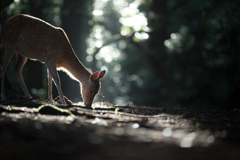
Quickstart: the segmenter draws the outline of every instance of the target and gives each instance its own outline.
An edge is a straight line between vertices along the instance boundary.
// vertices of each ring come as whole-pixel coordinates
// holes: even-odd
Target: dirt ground
[[[108,103],[95,103],[92,108],[69,102],[69,106],[50,106],[47,101],[39,99],[28,100],[21,97],[15,97],[10,100],[0,102],[0,159],[8,160],[15,159],[45,159],[98,160],[135,160],[169,159],[188,160],[215,160],[219,159],[236,160],[240,159],[240,109],[222,110],[203,110],[173,109],[149,107],[129,106],[114,106]]]

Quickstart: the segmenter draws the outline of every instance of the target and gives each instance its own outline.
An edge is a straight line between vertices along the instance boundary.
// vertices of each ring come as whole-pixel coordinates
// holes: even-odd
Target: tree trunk
[[[24,73],[24,69],[27,70],[25,75],[23,72],[23,76],[25,79],[26,85],[29,90],[29,91],[31,95],[31,89],[34,88],[38,89],[43,88],[47,88],[47,86],[43,86],[43,78],[48,78],[44,76],[43,75],[43,68],[44,68],[43,64],[42,64],[37,61],[28,60],[23,70]],[[43,1],[34,0],[30,0],[32,1],[29,1],[29,14],[32,16],[37,17],[44,20],[44,16],[42,11],[44,7]]]

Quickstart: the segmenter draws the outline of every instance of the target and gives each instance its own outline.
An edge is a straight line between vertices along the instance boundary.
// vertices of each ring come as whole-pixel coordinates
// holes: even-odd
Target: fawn
[[[74,51],[66,34],[62,28],[55,27],[48,23],[38,18],[32,16],[21,14],[19,14],[12,17],[5,22],[1,27],[1,35],[2,41],[4,48],[4,55],[3,60],[1,66],[1,73],[0,77],[1,81],[1,100],[6,100],[4,89],[4,77],[7,66],[9,62],[15,53],[17,53],[18,58],[15,66],[14,71],[23,90],[26,97],[31,98],[22,76],[22,70],[24,65],[28,59],[37,60],[43,63],[47,66],[48,72],[48,99],[52,104],[52,79],[53,79],[58,91],[60,98],[61,104],[66,105],[66,104],[61,88],[61,84],[59,76],[57,70],[63,70],[67,72],[72,78],[80,82],[81,88],[81,92],[83,99],[85,105],[92,105],[93,100],[95,96],[98,92],[100,87],[100,83],[99,80],[103,78],[106,72],[105,70],[98,72],[92,73],[84,67],[74,52]]]

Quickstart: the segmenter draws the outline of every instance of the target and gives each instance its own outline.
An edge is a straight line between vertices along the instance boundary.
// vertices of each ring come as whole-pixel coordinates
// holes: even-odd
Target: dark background
[[[98,71],[102,69],[107,69],[107,74],[102,81],[102,90],[96,100],[101,101],[108,101],[116,105],[124,105],[128,104],[164,107],[185,108],[240,108],[240,93],[239,89],[240,75],[240,38],[239,34],[240,30],[240,0],[221,0],[217,1],[201,0],[125,0],[123,6],[127,7],[137,3],[138,14],[143,14],[147,20],[147,24],[139,29],[124,25],[119,21],[123,16],[115,1],[85,0],[78,1],[74,0],[1,0],[1,22],[5,21],[10,17],[19,13],[29,14],[42,19],[56,26],[62,27],[66,32],[77,55],[84,65],[94,71]],[[30,93],[45,98],[47,97],[47,76],[46,67],[40,63],[28,60],[23,70],[23,76]],[[64,73],[60,71],[60,76],[64,95],[75,102],[81,101],[79,84],[71,79]],[[22,94],[22,91],[12,71],[15,64],[15,56],[9,65],[6,75],[9,81],[16,92]],[[104,52],[100,49],[109,46],[114,49],[110,55],[120,54],[110,61],[99,54]],[[96,35],[101,29],[101,46],[91,44],[99,40]],[[102,13],[96,15],[93,11],[101,7]],[[139,38],[139,34],[148,35],[146,39]],[[54,86],[54,98],[57,94]],[[131,17],[132,15],[125,15]]]

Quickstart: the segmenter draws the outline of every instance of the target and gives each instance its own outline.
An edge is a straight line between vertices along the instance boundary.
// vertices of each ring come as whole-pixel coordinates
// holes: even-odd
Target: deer
[[[58,70],[64,71],[73,79],[79,82],[81,87],[80,91],[85,105],[92,105],[95,96],[99,91],[101,84],[99,80],[103,78],[106,72],[105,70],[98,72],[93,73],[88,70],[77,57],[65,32],[62,28],[56,27],[38,18],[29,15],[23,14],[17,14],[9,19],[1,25],[1,37],[4,48],[4,54],[3,59],[1,65],[1,73],[0,77],[1,83],[1,100],[6,100],[4,89],[4,76],[8,65],[15,52],[17,56],[17,61],[14,68],[14,72],[21,86],[26,97],[30,99],[32,98],[27,88],[22,75],[22,70],[27,60],[27,59],[40,61],[42,63],[46,65],[48,73],[48,100],[53,104],[52,91],[52,80],[53,80],[58,92],[60,99],[61,105],[66,105],[66,101],[65,101],[61,87],[60,79],[58,74]]]

